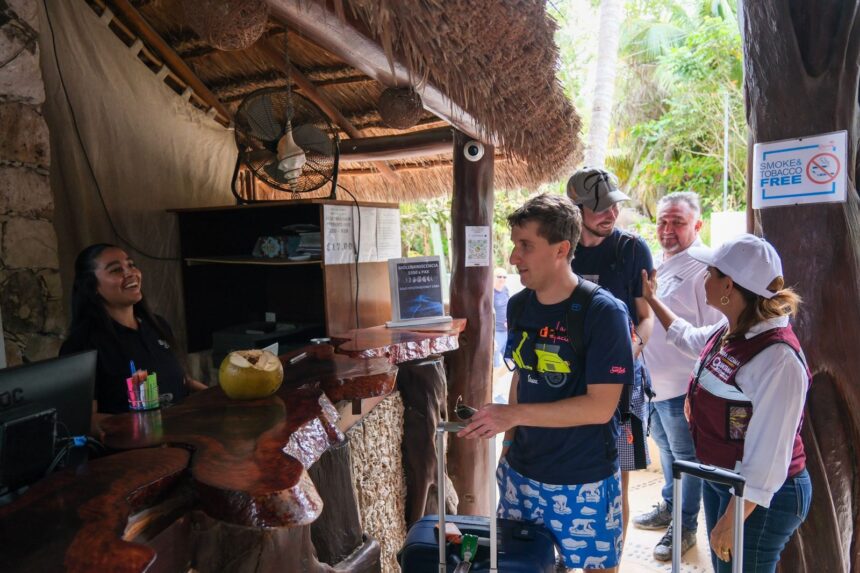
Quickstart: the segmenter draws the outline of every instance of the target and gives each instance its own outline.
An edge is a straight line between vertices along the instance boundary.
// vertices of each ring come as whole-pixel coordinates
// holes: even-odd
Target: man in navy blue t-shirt
[[[583,220],[583,230],[575,250],[572,268],[576,274],[597,283],[625,304],[635,329],[633,344],[634,366],[634,386],[622,404],[620,434],[616,443],[622,475],[623,506],[624,510],[622,521],[625,533],[629,514],[628,495],[629,471],[645,469],[649,461],[646,439],[648,414],[647,392],[650,388],[650,378],[640,354],[653,329],[654,321],[652,310],[642,296],[642,270],[650,274],[653,269],[652,258],[647,244],[640,238],[617,229],[615,225],[619,210],[619,203],[630,198],[618,189],[613,175],[602,169],[585,166],[573,174],[567,183],[567,195],[580,207]]]
[[[578,363],[566,329],[569,300],[579,281],[570,268],[570,261],[581,230],[581,214],[567,197],[545,194],[532,198],[508,217],[514,247],[509,260],[517,269],[525,289],[512,297],[508,315],[509,335],[504,358],[515,365],[508,405],[487,404],[474,414],[460,437],[492,439],[498,432],[506,432],[497,478],[501,492],[498,516],[544,524],[554,535],[567,567],[614,571],[620,558],[622,539],[620,477],[615,441],[618,429],[614,416],[623,385],[632,383],[633,363],[627,313],[621,302],[602,290],[595,292],[584,317],[584,363]],[[510,308],[523,308],[519,316],[511,316]]]

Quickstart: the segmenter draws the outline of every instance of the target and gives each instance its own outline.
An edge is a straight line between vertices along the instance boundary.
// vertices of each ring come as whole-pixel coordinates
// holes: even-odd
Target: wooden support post
[[[460,348],[447,356],[449,388],[448,397],[448,412],[453,412],[457,397],[462,395],[464,402],[477,407],[492,401],[492,363],[493,329],[492,280],[493,260],[485,267],[465,267],[466,249],[466,226],[492,226],[493,206],[494,147],[486,144],[482,158],[476,162],[465,158],[464,150],[473,139],[457,130],[454,137],[453,164],[454,181],[452,207],[452,268],[450,310],[452,316],[467,319],[467,327],[460,336]],[[463,440],[452,437],[449,443],[448,471],[460,500],[458,512],[462,514],[487,515],[494,510],[488,507],[489,477],[496,460],[489,460],[486,441],[480,440]]]

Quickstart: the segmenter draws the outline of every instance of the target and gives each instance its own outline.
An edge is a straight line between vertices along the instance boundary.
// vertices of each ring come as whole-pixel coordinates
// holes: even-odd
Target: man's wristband
[[[502,444],[504,448],[505,447],[509,447],[513,445],[513,440],[503,440]]]

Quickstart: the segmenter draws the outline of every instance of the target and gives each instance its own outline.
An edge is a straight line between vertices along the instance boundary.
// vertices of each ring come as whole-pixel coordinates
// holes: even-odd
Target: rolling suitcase
[[[403,573],[498,573],[553,573],[555,569],[555,551],[554,538],[543,526],[504,519],[472,516],[447,515],[443,514],[424,516],[410,528],[405,543],[397,557]],[[438,453],[444,452],[444,433],[460,431],[466,424],[447,422],[441,422],[436,430],[438,502],[438,508],[445,508],[445,456]],[[478,536],[479,540],[477,550],[469,563],[461,559],[456,545],[445,540],[445,535],[437,532],[445,532],[447,523],[454,523],[464,535]],[[497,488],[494,471],[490,473],[490,507],[495,511],[497,500]],[[496,460],[495,439],[489,441],[490,461]]]
[[[733,573],[743,573],[743,554],[744,520],[743,515],[745,478],[739,474],[717,467],[697,463],[677,460],[672,463],[673,478],[673,524],[678,524],[682,522],[681,478],[684,473],[709,481],[730,486],[734,489],[735,501],[735,513],[733,539],[732,569]],[[679,573],[681,560],[681,542],[682,527],[673,526],[672,551],[672,573]]]

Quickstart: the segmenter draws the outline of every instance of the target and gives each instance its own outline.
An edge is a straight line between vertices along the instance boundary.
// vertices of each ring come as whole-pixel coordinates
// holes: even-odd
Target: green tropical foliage
[[[653,216],[655,202],[666,193],[679,190],[695,190],[702,198],[706,212],[723,209],[723,119],[725,97],[729,104],[729,191],[726,204],[729,209],[743,208],[745,195],[746,131],[742,92],[742,51],[736,18],[731,5],[724,2],[703,2],[692,14],[679,3],[666,0],[630,2],[621,48],[625,63],[616,113],[614,151],[607,164],[619,177],[623,185],[639,199],[646,214]]]
[[[642,216],[627,223],[655,247],[653,221],[657,199],[670,191],[691,190],[700,194],[706,216],[723,208],[723,118],[725,97],[730,102],[728,209],[744,209],[747,136],[742,91],[742,50],[734,4],[726,0],[627,0],[625,21],[622,26],[619,65],[607,168],[616,173],[623,188],[633,196]],[[583,117],[584,130],[588,130],[597,39],[598,0],[560,0],[550,3],[550,12],[560,25],[556,39],[560,49],[559,75],[567,93]],[[433,254],[433,227],[441,230],[441,248],[449,263],[450,197],[401,206],[404,243],[411,255]],[[496,191],[493,236],[495,265],[506,266],[510,247],[506,216],[536,190]],[[563,194],[564,180],[542,189]]]

